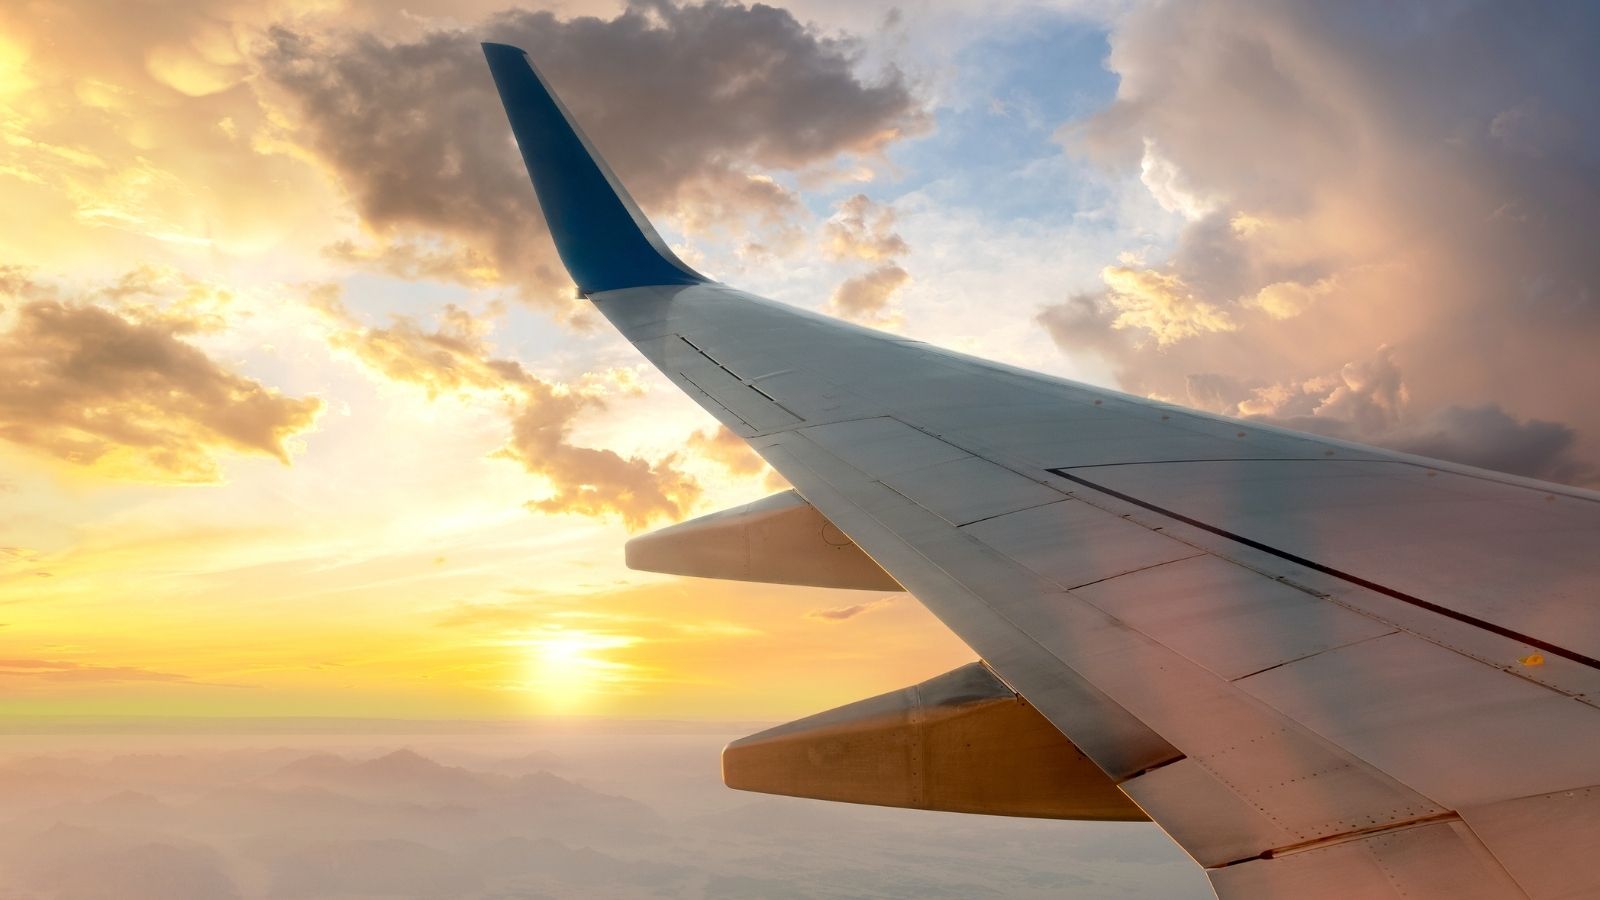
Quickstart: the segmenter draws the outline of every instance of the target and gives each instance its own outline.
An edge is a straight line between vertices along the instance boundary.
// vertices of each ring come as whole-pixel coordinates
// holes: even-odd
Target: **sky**
[[[1583,486],[1600,481],[1600,353],[1600,201],[1600,59],[1591,52],[1600,12],[1581,2],[1097,2],[693,4],[672,3],[313,0],[23,1],[0,8],[0,299],[0,715],[514,717],[542,715],[779,721],[906,685],[969,662],[973,654],[907,596],[676,579],[626,570],[620,550],[629,535],[784,489],[776,475],[652,370],[574,294],[547,236],[477,45],[486,38],[524,46],[681,257],[712,276],[776,299],[1042,371],[1224,413]]]

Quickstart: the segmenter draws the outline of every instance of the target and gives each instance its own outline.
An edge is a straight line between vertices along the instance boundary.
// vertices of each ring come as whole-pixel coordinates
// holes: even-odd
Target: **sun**
[[[576,712],[592,706],[604,694],[624,692],[634,679],[634,666],[610,657],[609,653],[638,644],[639,638],[630,635],[570,629],[553,626],[517,641],[526,654],[524,686],[546,711],[565,713]]]

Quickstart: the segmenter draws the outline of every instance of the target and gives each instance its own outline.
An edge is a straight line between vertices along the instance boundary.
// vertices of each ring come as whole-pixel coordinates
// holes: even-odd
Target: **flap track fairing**
[[[720,579],[809,586],[884,591],[902,591],[901,586],[834,525],[792,489],[744,505],[683,522],[630,540],[624,548],[629,569]]]
[[[915,686],[848,705],[734,741],[723,752],[723,777],[728,787],[757,792],[883,806],[1024,817],[1111,821],[1148,821],[1144,813],[1060,731],[981,663],[974,663]]]

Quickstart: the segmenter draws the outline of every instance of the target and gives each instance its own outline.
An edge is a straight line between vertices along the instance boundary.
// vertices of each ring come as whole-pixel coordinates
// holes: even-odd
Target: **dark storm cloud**
[[[1559,423],[1534,420],[1520,422],[1495,405],[1475,407],[1449,407],[1403,429],[1386,440],[1388,446],[1411,453],[1455,461],[1494,470],[1569,483],[1584,483],[1594,481],[1594,466],[1573,457],[1577,434],[1569,427]]]
[[[525,47],[642,206],[674,214],[689,227],[783,221],[799,209],[794,196],[760,174],[765,170],[809,170],[826,165],[842,154],[873,154],[907,131],[924,127],[924,115],[904,80],[893,70],[872,82],[857,74],[855,45],[848,39],[824,36],[780,9],[719,2],[691,5],[634,3],[614,18],[559,18],[550,12],[506,11],[468,29],[433,31],[406,43],[358,33],[330,39],[276,27],[258,56],[266,77],[293,106],[305,140],[347,189],[365,223],[385,243],[406,243],[418,236],[466,248],[530,296],[551,304],[567,281],[544,235],[545,229],[478,46],[485,38]],[[425,246],[424,258],[437,271],[449,271],[457,253]],[[409,253],[377,248],[366,255],[404,268]],[[461,280],[481,280],[458,265]]]
[[[1188,405],[1219,413],[1257,419],[1290,428],[1519,475],[1575,483],[1592,481],[1596,470],[1575,454],[1577,433],[1564,424],[1535,420],[1521,421],[1494,404],[1471,407],[1451,405],[1420,415],[1413,414],[1406,380],[1392,349],[1385,347],[1369,358],[1343,367],[1338,372],[1301,381],[1262,385],[1212,373],[1191,374],[1186,383]]]

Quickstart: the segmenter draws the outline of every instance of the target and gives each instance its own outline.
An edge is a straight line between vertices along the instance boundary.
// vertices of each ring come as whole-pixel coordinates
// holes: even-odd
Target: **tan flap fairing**
[[[1109,778],[1036,710],[997,679],[982,663],[974,663],[923,683],[783,725],[733,742],[723,752],[723,779],[729,787],[757,792],[885,806],[1026,817],[1145,822],[1147,817]]]

